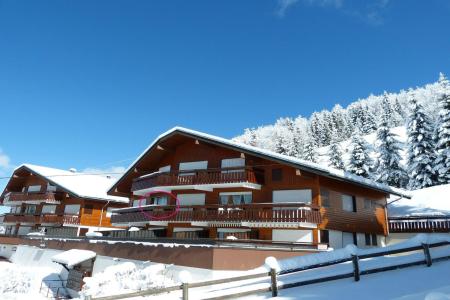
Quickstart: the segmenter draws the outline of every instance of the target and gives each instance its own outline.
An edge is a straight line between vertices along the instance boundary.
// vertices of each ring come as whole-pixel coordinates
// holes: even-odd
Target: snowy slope
[[[446,215],[450,216],[450,184],[445,185],[441,185],[414,191],[412,191],[413,197],[410,199],[403,199],[396,201],[389,205],[388,210],[390,216],[430,215]]]

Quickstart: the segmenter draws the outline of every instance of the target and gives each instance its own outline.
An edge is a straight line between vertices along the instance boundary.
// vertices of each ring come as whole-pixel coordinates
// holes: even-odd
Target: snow
[[[115,184],[111,186],[110,190],[133,169],[137,162],[141,160],[161,139],[174,133],[178,132],[208,140],[228,146],[236,148],[253,153],[265,156],[276,160],[280,160],[286,163],[296,165],[300,168],[304,168],[321,175],[349,181],[375,189],[389,193],[409,198],[411,196],[408,192],[401,189],[391,187],[339,170],[293,157],[281,154],[268,150],[249,145],[193,130],[177,126],[158,136],[136,160],[131,164],[122,177],[120,177]]]
[[[27,300],[31,299],[35,300],[48,299],[38,293],[43,279],[48,280],[54,280],[59,278],[54,269],[47,267],[28,267],[20,266],[7,262],[0,262],[0,298],[3,300]]]
[[[101,237],[104,235],[100,232],[98,232],[90,231],[86,233],[86,237]]]
[[[450,300],[450,261],[437,263],[429,268],[422,266],[362,276],[360,282],[356,282],[351,278],[347,279],[280,290],[278,297],[272,299],[269,293],[244,297],[238,299],[255,300],[269,299],[280,300],[336,300],[340,299],[391,300]]]
[[[52,261],[66,265],[67,265],[68,268],[72,268],[76,265],[96,257],[96,253],[95,252],[88,250],[73,249],[66,251],[56,255],[52,257]]]
[[[388,207],[388,212],[390,217],[410,216],[433,215],[450,215],[450,183],[445,185],[440,185],[422,189],[413,191],[411,199],[403,199],[391,203]]]
[[[98,200],[125,203],[129,202],[128,198],[107,195],[107,189],[115,180],[115,179],[104,176],[80,173],[76,173],[64,170],[29,164],[24,164],[15,169],[17,170],[24,167],[41,176],[46,178],[49,182],[66,190],[82,198],[89,198]]]
[[[385,247],[361,249],[353,245],[349,245],[344,248],[332,251],[318,253],[316,254],[299,256],[285,259],[278,260],[277,270],[282,271],[305,267],[311,265],[319,264],[349,258],[353,255],[359,255],[372,254],[387,251],[400,249],[409,247],[420,246],[424,243],[435,243],[445,241],[450,242],[450,235],[442,234],[435,234],[431,235],[427,234],[419,234],[414,237],[404,242]],[[274,266],[274,262],[272,260],[267,267],[267,270]]]
[[[116,265],[107,267],[104,271],[96,274],[92,277],[88,277],[84,278],[85,283],[81,293],[82,295],[101,296],[114,295],[139,291],[154,288],[166,287],[176,285],[172,278],[168,278],[164,264],[157,264],[144,267],[139,267],[135,264],[131,262],[126,262]]]

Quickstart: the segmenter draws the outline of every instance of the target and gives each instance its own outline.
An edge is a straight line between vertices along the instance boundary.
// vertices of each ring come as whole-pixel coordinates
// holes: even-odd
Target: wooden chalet
[[[91,175],[56,169],[28,164],[24,164],[16,169],[1,195],[0,200],[1,204],[11,208],[10,212],[4,215],[2,224],[6,229],[5,235],[25,235],[31,232],[45,231],[46,235],[61,236],[79,236],[91,231],[111,230],[110,216],[112,208],[120,208],[128,205],[128,198],[106,195],[107,189],[114,183],[114,179],[101,176]]]
[[[302,243],[310,245],[326,244],[334,248],[339,248],[352,243],[362,246],[378,246],[383,244],[388,231],[386,215],[386,199],[392,194],[404,197],[410,197],[406,192],[375,183],[369,180],[301,160],[181,127],[175,127],[157,138],[139,157],[109,191],[111,195],[131,198],[129,207],[113,210],[112,225],[134,227],[153,232],[155,236],[178,238],[203,238],[237,240],[259,240]],[[178,208],[175,199],[162,192],[170,192],[179,200]]]

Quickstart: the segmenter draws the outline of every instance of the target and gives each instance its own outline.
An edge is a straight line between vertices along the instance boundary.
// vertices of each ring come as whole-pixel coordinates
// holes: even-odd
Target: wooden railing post
[[[276,269],[272,268],[270,270],[271,283],[271,287],[272,297],[277,297],[278,295],[277,275]]]
[[[425,259],[427,266],[428,267],[430,267],[432,264],[432,260],[429,248],[429,245],[425,243],[422,243],[423,251],[424,251]]]
[[[189,284],[187,282],[183,282],[185,283],[182,283],[182,299],[184,300],[188,300],[188,292]]]
[[[354,279],[355,281],[359,281],[360,279],[359,261],[359,259],[357,255],[352,255],[352,259],[354,270]]]

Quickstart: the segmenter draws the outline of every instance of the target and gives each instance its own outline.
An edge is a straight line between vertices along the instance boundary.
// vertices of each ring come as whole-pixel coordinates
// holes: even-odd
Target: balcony
[[[132,192],[141,191],[146,192],[159,189],[196,189],[210,191],[214,188],[233,187],[241,187],[255,189],[260,189],[264,181],[264,171],[248,167],[241,167],[239,168],[227,168],[217,169],[195,170],[182,171],[158,172],[140,177],[133,180],[132,187]]]
[[[42,202],[52,204],[60,204],[63,195],[60,193],[49,192],[39,193],[30,193],[16,192],[12,192],[5,195],[4,200],[4,205],[12,205],[16,204],[18,205],[23,202],[30,204],[38,204]]]
[[[175,206],[146,206],[141,208],[137,207],[121,209],[115,210],[110,221],[115,224],[150,223],[154,222],[157,223],[161,221],[168,222],[192,223],[192,225],[215,227],[221,226],[234,227],[238,227],[242,226],[247,227],[309,227],[314,228],[321,223],[321,215],[318,207],[299,203],[282,203],[278,204],[272,203],[267,204],[224,205],[214,205],[180,206],[178,212],[172,216],[170,216],[175,210]]]
[[[443,232],[450,233],[450,216],[423,216],[425,217],[417,216],[412,216],[410,217],[393,217],[389,218],[389,233],[402,233],[439,232]]]
[[[77,215],[67,215],[45,214],[41,215],[23,214],[5,214],[3,223],[10,223],[14,224],[18,223],[41,224],[65,225],[80,225],[80,217]]]

